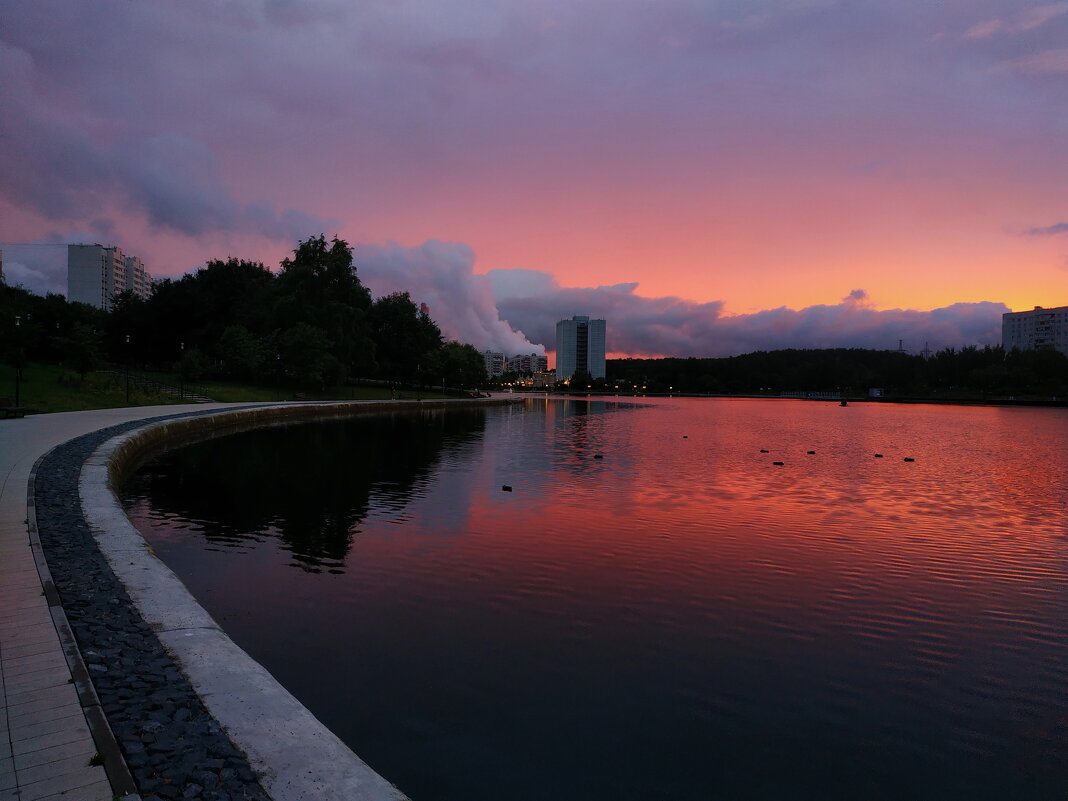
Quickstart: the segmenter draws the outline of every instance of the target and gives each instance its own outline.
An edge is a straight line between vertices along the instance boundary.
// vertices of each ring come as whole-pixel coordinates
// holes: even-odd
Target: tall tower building
[[[561,320],[556,325],[556,377],[558,381],[568,380],[577,373],[587,373],[594,378],[605,378],[605,360],[606,322],[602,319],[590,320],[589,316],[575,316],[570,320]]]

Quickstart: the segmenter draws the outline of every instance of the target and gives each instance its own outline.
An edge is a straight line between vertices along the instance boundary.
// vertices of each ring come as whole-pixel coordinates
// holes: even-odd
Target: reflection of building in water
[[[559,381],[568,380],[577,373],[587,373],[594,378],[605,378],[605,358],[606,322],[602,319],[591,320],[588,316],[575,316],[570,320],[561,320],[556,325],[556,376]]]
[[[1013,349],[1028,350],[1044,348],[1052,348],[1068,355],[1068,306],[1064,307],[1044,308],[1037,305],[1032,311],[1003,313],[1002,332],[1002,345],[1006,352]]]

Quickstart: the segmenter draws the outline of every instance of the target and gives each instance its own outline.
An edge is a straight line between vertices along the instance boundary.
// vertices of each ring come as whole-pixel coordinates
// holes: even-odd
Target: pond
[[[475,799],[659,799],[1056,798],[1068,796],[1068,417],[1065,410],[715,399],[659,399],[640,402],[535,400],[513,406],[366,414],[357,418],[259,430],[176,448],[142,468],[122,491],[128,514],[159,554],[229,634],[370,765],[417,801]]]

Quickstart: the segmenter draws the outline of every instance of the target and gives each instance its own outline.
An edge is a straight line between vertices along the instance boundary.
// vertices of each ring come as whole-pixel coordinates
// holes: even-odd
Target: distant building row
[[[533,374],[548,372],[548,365],[547,356],[535,353],[518,355],[506,360],[504,353],[488,351],[483,352],[487,374],[491,377],[499,377],[506,373],[529,373]]]
[[[139,257],[125,256],[120,248],[95,245],[67,245],[67,301],[86,303],[105,310],[110,310],[114,296],[130,289],[137,297],[147,299],[151,293],[152,281]]]
[[[1031,311],[1007,313],[1003,315],[1002,344],[1005,351],[1009,352],[1014,348],[1025,350],[1052,348],[1068,356],[1068,307],[1045,308],[1037,306]]]

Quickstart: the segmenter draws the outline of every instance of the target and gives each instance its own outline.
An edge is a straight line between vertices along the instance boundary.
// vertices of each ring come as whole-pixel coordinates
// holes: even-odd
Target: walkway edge
[[[227,410],[157,421],[105,441],[84,463],[78,485],[82,511],[100,549],[129,594],[138,611],[179,663],[207,708],[238,747],[245,751],[265,791],[276,801],[408,801],[406,796],[362,761],[259,664],[231,640],[170,569],[159,560],[125,514],[112,488],[144,458],[176,443],[223,435],[240,429],[349,416],[369,412],[482,404],[486,401],[449,401],[441,402],[400,402],[306,403]]]
[[[38,469],[51,450],[36,460],[29,474],[27,488],[27,525],[31,550],[53,623],[57,632],[65,659],[68,665],[83,712],[98,753],[114,794],[125,801],[141,801],[136,786],[116,739],[103,711],[62,605],[44,555],[37,526],[35,492],[35,482]]]

